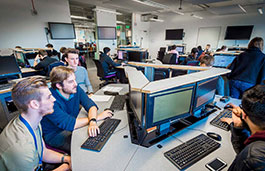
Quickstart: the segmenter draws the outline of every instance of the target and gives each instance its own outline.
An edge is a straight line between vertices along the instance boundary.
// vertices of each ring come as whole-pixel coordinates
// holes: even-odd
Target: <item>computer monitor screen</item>
[[[97,28],[98,30],[98,39],[105,40],[112,40],[116,39],[116,27],[99,27]]]
[[[16,75],[21,73],[20,69],[18,65],[15,57],[13,56],[0,56],[0,78],[3,77],[11,76],[12,75]]]
[[[184,54],[184,46],[177,46],[176,49],[180,54]]]
[[[213,101],[215,97],[215,93],[218,80],[218,77],[215,77],[213,78],[201,81],[196,83],[196,91],[195,95],[193,108],[193,112],[198,110],[202,108],[207,104],[212,102]]]
[[[118,59],[123,60],[125,60],[127,57],[127,52],[125,51],[118,51]]]
[[[151,127],[160,125],[167,122],[173,121],[180,118],[185,118],[191,115],[191,111],[193,99],[193,94],[195,85],[193,84],[192,84],[184,86],[164,91],[152,94],[147,96],[146,115],[147,115],[146,120],[146,128],[150,128]]]
[[[51,39],[74,39],[76,38],[74,25],[71,23],[58,23],[51,22],[47,23],[49,24],[49,30],[51,35]]]
[[[182,40],[183,38],[183,29],[170,29],[166,30],[165,40]]]
[[[254,26],[253,25],[250,25],[246,26],[228,26],[226,30],[225,39],[226,40],[249,40],[251,36],[252,31]]]
[[[131,107],[136,116],[136,117],[138,120],[141,125],[142,123],[142,104],[143,106],[142,99],[142,93],[137,91],[130,91],[130,99]]]
[[[218,55],[214,55],[214,62],[213,66],[216,67],[220,67],[225,68],[230,64],[231,64],[236,57],[237,56],[231,55],[221,55],[223,54],[219,55],[218,53]]]
[[[142,54],[141,53],[143,52],[133,51],[128,51],[127,53],[128,57],[128,61],[142,62],[140,61],[142,61]]]

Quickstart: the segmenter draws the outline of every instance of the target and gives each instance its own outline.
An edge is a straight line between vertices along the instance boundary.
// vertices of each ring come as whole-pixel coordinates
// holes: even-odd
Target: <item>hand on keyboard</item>
[[[106,110],[104,111],[97,116],[97,120],[102,120],[109,117],[110,119],[113,115],[113,114],[111,110]]]
[[[96,134],[100,134],[100,130],[99,127],[98,127],[96,122],[90,122],[88,126],[88,133],[89,137],[94,137],[98,135]]]
[[[227,123],[229,125],[233,122],[232,118],[221,118],[220,120],[223,122]]]

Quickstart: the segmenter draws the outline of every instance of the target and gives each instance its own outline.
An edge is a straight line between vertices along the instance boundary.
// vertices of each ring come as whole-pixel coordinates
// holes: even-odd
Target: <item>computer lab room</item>
[[[265,0],[11,0],[0,0],[0,80],[0,171],[72,171],[106,171],[177,171],[265,171],[265,49],[264,45],[265,35]]]

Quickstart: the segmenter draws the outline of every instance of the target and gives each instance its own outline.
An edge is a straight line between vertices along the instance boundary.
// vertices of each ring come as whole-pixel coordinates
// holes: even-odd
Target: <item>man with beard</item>
[[[97,106],[86,94],[77,84],[73,68],[63,66],[59,66],[54,68],[50,74],[51,86],[50,90],[52,94],[56,100],[54,104],[54,112],[50,115],[44,117],[41,123],[43,128],[44,138],[45,142],[52,147],[62,150],[70,154],[70,147],[72,132],[75,129],[88,125],[88,134],[93,137],[97,135],[100,131],[97,125],[97,120],[101,120],[112,116],[111,111],[107,110],[98,115],[97,114]],[[81,118],[77,118],[79,112],[79,108],[80,104],[88,113],[88,117]]]
[[[265,171],[265,85],[257,85],[247,90],[243,94],[242,101],[242,105],[238,107],[232,104],[229,104],[233,107],[232,112],[232,119],[228,118],[224,118],[223,121],[231,124],[231,129],[232,135],[231,139],[233,147],[237,155],[235,159],[231,165],[228,170],[231,171],[250,171],[248,170]]]
[[[43,162],[48,163],[64,163],[54,170],[71,170],[71,160],[70,156],[66,156],[63,154],[47,149],[44,144],[42,137],[42,131],[40,123],[43,117],[52,113],[55,100],[48,88],[46,82],[41,78],[34,77],[25,79],[19,82],[13,87],[12,92],[12,97],[13,101],[18,109],[22,114],[11,120],[5,128],[0,136],[0,171],[11,170],[19,170],[23,171],[36,170],[40,170],[44,168],[43,170],[49,170],[54,169],[46,164],[42,167]]]

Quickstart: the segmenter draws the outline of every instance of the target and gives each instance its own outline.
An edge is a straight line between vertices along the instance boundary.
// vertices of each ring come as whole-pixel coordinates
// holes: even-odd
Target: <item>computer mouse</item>
[[[219,141],[221,141],[222,137],[218,134],[213,132],[207,132],[207,136],[208,136],[213,139]]]
[[[104,111],[109,110],[110,110],[113,117],[114,114],[114,110],[109,108],[105,108]]]
[[[228,104],[224,106],[224,109],[229,109],[230,107],[230,109],[234,108],[230,105]]]

